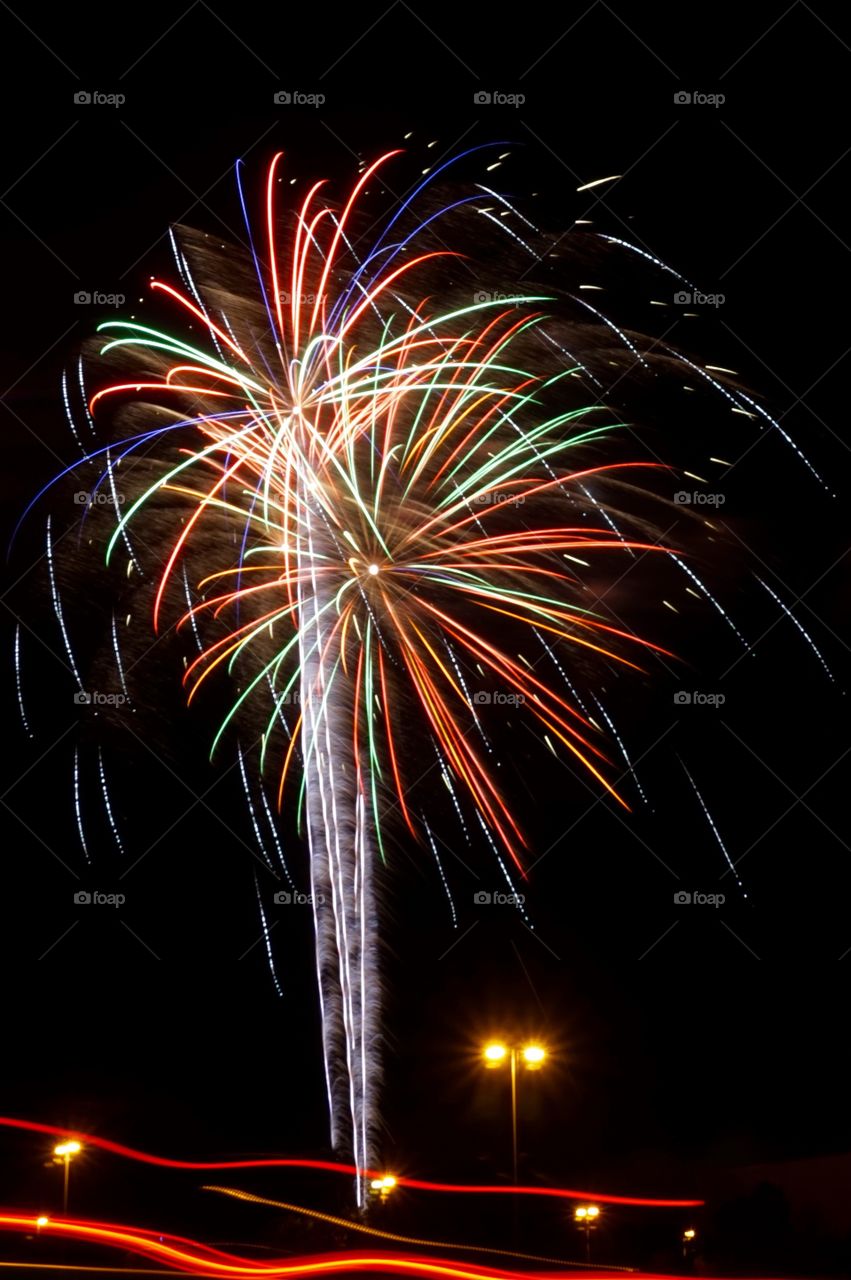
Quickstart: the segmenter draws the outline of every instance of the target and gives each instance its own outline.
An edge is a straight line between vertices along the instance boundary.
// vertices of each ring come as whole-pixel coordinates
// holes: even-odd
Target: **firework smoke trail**
[[[303,722],[306,738],[303,772],[319,984],[323,997],[323,1031],[326,1075],[331,1103],[332,1126],[342,1107],[348,1110],[355,1165],[366,1170],[374,1162],[370,1135],[367,1056],[377,1072],[378,1006],[375,965],[365,954],[364,939],[374,922],[363,914],[370,908],[367,840],[363,823],[362,794],[355,789],[355,777],[344,765],[347,749],[344,726],[353,722],[349,687],[339,682],[332,688],[336,662],[329,652],[330,604],[315,569],[318,543],[324,532],[308,501],[305,517],[306,565],[304,573],[309,589],[299,591],[301,696]],[[345,1055],[345,1077],[335,1069],[340,1043]],[[366,968],[370,969],[373,989],[365,987]],[[365,1189],[360,1179],[356,1188],[359,1204]],[[336,1145],[339,1140],[334,1124],[331,1141]]]
[[[432,852],[447,890],[431,826],[407,797],[418,769],[411,724],[432,747],[462,829],[481,829],[512,892],[523,866],[524,836],[501,790],[473,679],[488,679],[537,720],[550,751],[563,750],[626,808],[610,781],[602,735],[571,688],[565,651],[641,669],[622,651],[631,644],[662,651],[587,609],[577,574],[594,554],[670,552],[657,541],[634,540],[590,489],[611,479],[634,486],[652,462],[585,462],[584,449],[602,445],[619,425],[569,377],[587,368],[540,328],[546,295],[436,307],[417,277],[430,258],[451,263],[450,251],[419,251],[416,238],[438,214],[401,220],[424,181],[358,257],[351,220],[364,186],[390,155],[365,169],[341,211],[322,202],[316,183],[282,231],[277,155],[267,174],[264,247],[258,252],[241,188],[254,280],[240,279],[235,296],[193,274],[189,257],[174,243],[184,292],[154,280],[151,289],[205,335],[195,343],[134,321],[105,322],[103,357],[134,355],[145,370],[96,392],[86,416],[147,393],[156,401],[144,429],[95,451],[117,515],[107,559],[155,502],[180,518],[155,592],[154,627],[169,609],[199,650],[184,672],[190,701],[202,695],[212,674],[228,672],[240,691],[214,737],[214,751],[248,706],[264,700],[257,761],[263,773],[284,735],[278,806],[293,809],[307,837],[325,1072],[334,1145],[350,1152],[359,1171],[377,1167],[381,1033],[376,870],[385,856],[384,819],[395,808],[413,838]],[[155,457],[156,479],[119,509],[113,483],[117,466],[127,489],[133,450]],[[520,354],[533,331],[546,339],[557,372],[529,373]],[[526,636],[551,657],[558,686],[541,677],[521,651]],[[633,340],[579,298],[578,302],[643,365]],[[259,847],[264,848],[242,748],[236,747]],[[71,653],[50,560],[52,598],[70,659]],[[265,943],[271,965],[270,930],[257,889]],[[114,623],[113,638],[122,688],[125,684]]]

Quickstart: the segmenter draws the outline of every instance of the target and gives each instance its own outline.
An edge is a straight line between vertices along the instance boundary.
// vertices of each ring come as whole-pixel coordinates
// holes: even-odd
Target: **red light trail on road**
[[[238,1280],[297,1280],[347,1274],[378,1273],[431,1280],[554,1280],[559,1276],[576,1276],[576,1272],[530,1272],[460,1263],[450,1259],[383,1253],[340,1252],[332,1254],[283,1258],[261,1263],[226,1253],[185,1238],[122,1225],[75,1219],[49,1219],[15,1210],[0,1210],[0,1230],[74,1240],[128,1251],[178,1270],[213,1277],[232,1277]],[[624,1280],[622,1271],[589,1268],[582,1273],[586,1280]],[[636,1280],[685,1280],[681,1277],[635,1271]]]
[[[329,1161],[287,1158],[269,1158],[228,1161],[193,1161],[177,1160],[140,1151],[97,1136],[38,1122],[0,1116],[0,1127],[21,1130],[80,1141],[84,1146],[94,1147],[131,1160],[156,1166],[181,1170],[204,1171],[267,1168],[286,1168],[312,1170],[373,1178],[382,1177],[386,1170],[361,1170],[352,1165]],[[700,1207],[705,1201],[697,1199],[667,1199],[623,1196],[572,1189],[532,1186],[450,1184],[397,1176],[397,1185],[408,1189],[456,1194],[505,1195],[518,1195],[594,1201],[602,1203],[665,1208]]]

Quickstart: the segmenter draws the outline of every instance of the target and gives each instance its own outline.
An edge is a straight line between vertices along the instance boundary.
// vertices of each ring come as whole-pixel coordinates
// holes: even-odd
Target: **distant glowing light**
[[[544,1048],[538,1045],[531,1044],[525,1047],[522,1052],[523,1060],[529,1065],[540,1065],[544,1060],[546,1056],[546,1052]]]
[[[484,1050],[484,1056],[486,1063],[493,1065],[498,1065],[508,1056],[508,1048],[503,1043],[491,1043],[486,1046]]]
[[[379,573],[379,566],[375,563],[371,563],[368,567],[368,573],[372,576],[377,576]]]
[[[397,1185],[398,1179],[393,1175],[387,1174],[380,1177],[373,1178],[370,1182],[370,1188],[382,1201],[386,1199],[390,1193],[394,1190]]]
[[[80,1142],[74,1140],[70,1140],[59,1144],[54,1149],[54,1155],[65,1158],[77,1154],[82,1150],[82,1146]]]

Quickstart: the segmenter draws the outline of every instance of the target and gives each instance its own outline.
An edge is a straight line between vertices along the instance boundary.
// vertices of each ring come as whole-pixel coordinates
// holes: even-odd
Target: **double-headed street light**
[[[511,1082],[512,1149],[513,1169],[513,1180],[515,1187],[518,1182],[517,1102],[517,1072],[518,1060],[528,1070],[537,1070],[541,1068],[546,1058],[546,1050],[537,1043],[528,1043],[524,1045],[509,1045],[495,1041],[486,1045],[483,1051],[484,1065],[490,1069],[500,1068],[505,1062],[510,1062]]]
[[[598,1224],[601,1212],[598,1205],[578,1205],[574,1210],[574,1219],[578,1227],[584,1231],[586,1251],[586,1260],[590,1261],[591,1254],[590,1241],[591,1232]]]
[[[69,1177],[71,1159],[82,1151],[82,1144],[74,1139],[58,1144],[54,1149],[54,1155],[58,1162],[64,1163],[64,1178],[63,1213],[67,1215],[68,1207]]]
[[[388,1174],[381,1177],[373,1179],[370,1183],[370,1191],[373,1197],[377,1198],[381,1203],[385,1202],[389,1196],[397,1186],[397,1178],[393,1175]]]

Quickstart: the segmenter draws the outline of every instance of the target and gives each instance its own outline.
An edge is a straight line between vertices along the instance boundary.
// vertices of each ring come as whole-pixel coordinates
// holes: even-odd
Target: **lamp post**
[[[692,1270],[694,1266],[697,1232],[695,1229],[690,1227],[684,1230],[682,1234],[682,1254],[686,1270]]]
[[[82,1146],[78,1141],[71,1140],[58,1144],[54,1149],[54,1156],[64,1164],[63,1214],[67,1216],[68,1205],[70,1162],[73,1157],[80,1153]]]
[[[600,1209],[598,1205],[578,1205],[574,1211],[574,1219],[578,1227],[584,1232],[585,1238],[586,1261],[590,1262],[591,1254],[591,1247],[590,1242],[591,1232],[598,1224],[600,1216]]]
[[[517,1076],[518,1060],[528,1070],[537,1070],[541,1068],[546,1057],[546,1050],[537,1043],[509,1046],[501,1042],[494,1041],[486,1045],[483,1051],[485,1066],[490,1069],[500,1068],[506,1061],[510,1064],[511,1087],[512,1162],[514,1186],[518,1185],[517,1094]]]

